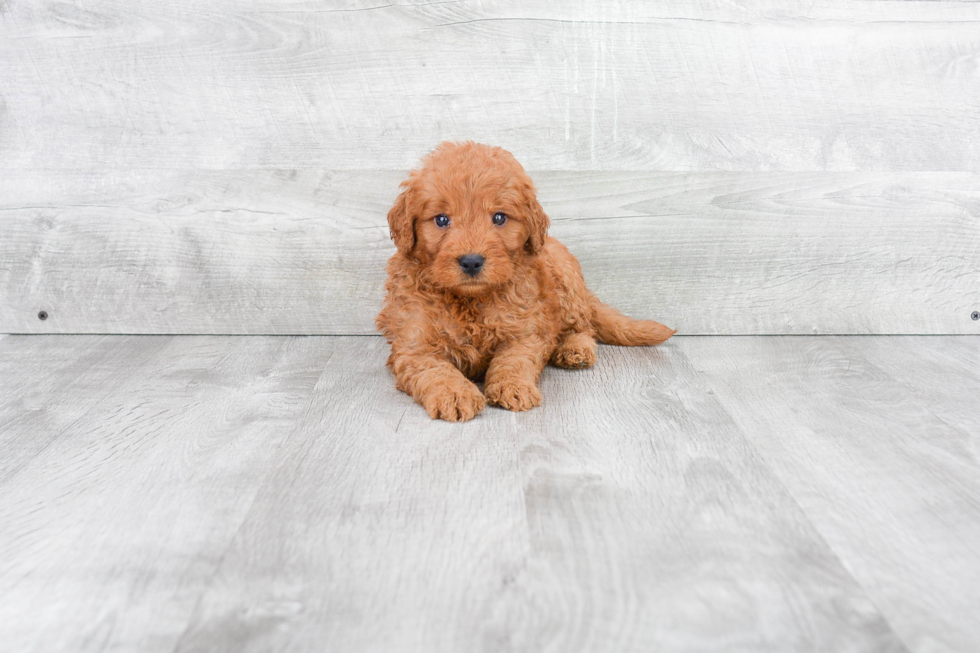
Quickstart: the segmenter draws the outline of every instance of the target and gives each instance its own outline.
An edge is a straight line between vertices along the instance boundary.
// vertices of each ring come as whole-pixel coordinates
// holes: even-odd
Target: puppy
[[[375,323],[392,347],[388,361],[398,388],[412,396],[432,417],[452,421],[470,420],[489,403],[514,411],[527,411],[543,402],[536,383],[546,362],[565,368],[589,367],[596,362],[597,340],[614,345],[656,345],[666,340],[675,332],[658,322],[633,320],[600,302],[586,287],[578,260],[557,240],[546,235],[550,222],[537,200],[534,186],[519,162],[506,150],[471,142],[443,143],[423,159],[422,167],[411,172],[388,215],[391,236],[398,250],[388,263],[387,296]],[[485,380],[483,393],[473,381]]]

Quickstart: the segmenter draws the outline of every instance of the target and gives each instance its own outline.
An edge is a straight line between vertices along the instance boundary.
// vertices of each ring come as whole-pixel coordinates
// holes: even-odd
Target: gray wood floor
[[[555,651],[980,651],[980,337],[686,337],[655,349],[602,348],[597,368],[585,371],[545,370],[543,407],[523,415],[490,408],[467,425],[435,422],[397,390],[383,365],[387,347],[376,337],[8,336],[0,342],[0,648],[13,651]]]

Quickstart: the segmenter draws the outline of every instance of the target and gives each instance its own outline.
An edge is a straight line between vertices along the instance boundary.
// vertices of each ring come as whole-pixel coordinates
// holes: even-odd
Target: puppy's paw
[[[467,382],[454,383],[431,389],[421,402],[431,418],[455,422],[471,420],[485,408],[485,398],[473,383]]]
[[[537,387],[532,383],[525,380],[513,379],[493,380],[487,382],[485,388],[485,394],[488,401],[492,404],[514,411],[525,411],[542,404],[542,397]]]
[[[574,334],[561,342],[553,353],[551,359],[552,363],[559,367],[573,369],[591,367],[597,361],[596,344],[594,339],[584,334]]]
[[[595,364],[597,359],[595,348],[587,348],[579,349],[567,347],[557,349],[552,357],[552,361],[556,366],[564,368],[574,369],[591,367]]]

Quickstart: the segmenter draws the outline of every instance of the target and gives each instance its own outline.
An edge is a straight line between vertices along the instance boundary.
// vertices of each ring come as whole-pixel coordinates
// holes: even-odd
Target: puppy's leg
[[[495,354],[487,370],[485,380],[485,396],[490,403],[515,411],[525,411],[541,404],[542,398],[536,384],[541,371],[548,357],[547,346],[542,340],[535,338],[504,344]]]
[[[591,367],[597,360],[596,350],[597,346],[596,340],[590,334],[579,332],[568,332],[561,338],[557,347],[551,357],[551,362],[558,367],[569,368],[578,368]]]
[[[478,387],[470,381],[450,362],[433,354],[396,352],[394,348],[389,362],[396,378],[398,388],[411,395],[417,403],[421,404],[432,418],[450,421],[467,421],[476,416],[485,407],[485,400]]]

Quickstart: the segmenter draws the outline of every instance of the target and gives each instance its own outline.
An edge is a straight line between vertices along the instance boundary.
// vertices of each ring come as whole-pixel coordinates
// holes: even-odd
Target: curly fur
[[[412,396],[434,418],[456,421],[472,419],[488,402],[515,411],[529,410],[543,401],[536,383],[546,362],[569,368],[589,367],[596,361],[596,340],[615,345],[655,345],[667,340],[675,331],[657,322],[634,320],[601,303],[586,287],[579,262],[561,243],[547,235],[549,220],[538,202],[533,183],[515,158],[503,149],[470,142],[440,144],[407,179],[387,218],[397,251],[388,262],[387,297],[375,323],[392,347],[388,362],[399,388]],[[460,256],[479,253],[486,261],[477,276],[467,275],[459,265]],[[442,213],[451,219],[448,227],[438,227],[434,218]],[[498,211],[508,216],[501,226],[492,221]],[[473,381],[485,380],[483,393]]]

